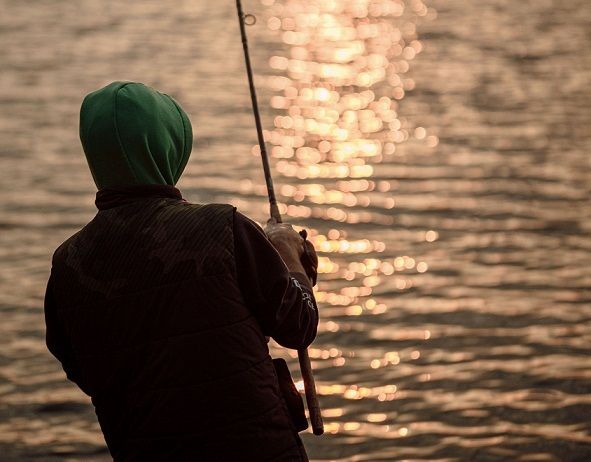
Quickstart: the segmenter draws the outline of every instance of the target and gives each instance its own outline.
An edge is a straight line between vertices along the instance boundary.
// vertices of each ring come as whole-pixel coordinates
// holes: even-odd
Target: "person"
[[[185,201],[175,185],[188,161],[192,146],[192,129],[188,117],[176,101],[170,97],[138,82],[115,82],[85,97],[80,113],[80,138],[96,187],[97,216],[55,250],[45,298],[46,339],[49,350],[61,362],[68,378],[90,396],[110,453],[115,461],[180,461],[285,462],[309,460],[280,388],[267,343],[269,336],[286,348],[299,349],[308,347],[317,333],[318,309],[302,262],[303,238],[288,225],[269,224],[266,235],[259,226],[228,204],[193,204]]]

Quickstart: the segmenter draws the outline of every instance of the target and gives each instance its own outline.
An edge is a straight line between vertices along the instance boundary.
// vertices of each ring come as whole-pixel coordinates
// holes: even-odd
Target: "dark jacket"
[[[111,191],[97,197],[98,215],[86,226],[56,250],[46,296],[47,345],[62,363],[68,377],[91,397],[109,449],[116,461],[306,461],[307,457],[279,391],[265,336],[270,336],[286,347],[303,348],[315,337],[318,317],[306,276],[290,273],[259,227],[227,205],[197,205],[184,202],[175,188],[155,186],[121,191]]]

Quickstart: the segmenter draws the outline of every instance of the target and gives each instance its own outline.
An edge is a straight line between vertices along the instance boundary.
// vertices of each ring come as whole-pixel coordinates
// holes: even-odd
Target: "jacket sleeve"
[[[317,332],[318,312],[312,289],[306,275],[299,273],[290,273],[281,257],[267,238],[263,230],[254,222],[238,212],[235,212],[233,228],[234,234],[234,252],[236,261],[238,282],[246,304],[256,317],[261,325],[264,335],[271,337],[284,347],[295,349],[306,348],[314,339]]]
[[[46,291],[44,305],[46,328],[46,343],[49,350],[62,364],[62,366],[69,380],[79,384],[80,375],[79,370],[76,364],[75,355],[67,338],[63,325],[59,319],[53,291],[54,292],[52,276],[50,276]]]

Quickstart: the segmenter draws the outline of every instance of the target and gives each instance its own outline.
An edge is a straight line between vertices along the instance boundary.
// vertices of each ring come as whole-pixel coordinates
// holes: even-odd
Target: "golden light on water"
[[[428,263],[408,255],[397,255],[378,237],[364,235],[363,224],[379,225],[391,230],[395,225],[397,203],[393,192],[399,188],[398,180],[380,173],[380,165],[395,163],[399,145],[412,140],[430,150],[438,145],[438,138],[424,126],[413,126],[400,112],[399,101],[416,88],[415,80],[407,76],[413,61],[424,50],[414,24],[405,11],[419,18],[435,13],[420,1],[338,1],[265,0],[268,10],[267,27],[285,44],[283,52],[270,57],[268,62],[273,74],[265,80],[273,95],[269,102],[274,111],[273,128],[265,133],[277,171],[287,179],[294,178],[299,181],[287,181],[279,190],[285,202],[279,208],[290,217],[320,220],[327,225],[312,230],[310,238],[319,253],[319,272],[323,277],[315,293],[324,317],[319,326],[320,332],[337,333],[354,330],[354,323],[347,321],[368,316],[378,317],[388,312],[388,307],[379,294],[388,286],[397,292],[409,291],[416,282],[410,275],[420,275],[428,271]],[[329,348],[310,348],[309,353],[318,367],[343,367],[350,360],[363,362],[368,370],[395,368],[402,363],[420,359],[419,351],[387,351],[381,357],[358,358],[342,344]],[[327,433],[374,433],[373,427],[402,438],[409,432],[404,426],[393,433],[389,425],[382,425],[388,418],[386,413],[375,412],[368,415],[364,422],[349,420],[340,410],[325,414]],[[390,402],[396,398],[397,385],[377,386],[346,385],[319,383],[318,390],[321,396],[337,395],[349,401],[373,399],[378,403]],[[425,332],[404,331],[399,335],[424,341],[431,335]],[[428,230],[421,239],[428,242],[437,241],[436,230]],[[342,229],[339,223],[347,224],[347,230]],[[350,225],[360,225],[359,231]]]
[[[589,2],[392,0],[242,0],[245,9],[258,17],[248,31],[252,62],[276,187],[285,219],[305,227],[319,250],[319,333],[311,352],[328,437],[302,436],[311,460],[512,460],[591,460],[589,428],[591,326],[589,322],[590,213],[589,122],[591,68],[588,36]],[[248,216],[264,221],[269,211],[258,158],[242,154],[250,148],[258,156],[237,20],[232,2],[128,2],[125,9],[113,1],[53,2],[4,2],[0,23],[2,72],[0,130],[1,219],[0,338],[3,354],[0,366],[0,458],[17,461],[33,458],[110,461],[88,397],[67,382],[59,366],[46,350],[42,303],[52,250],[94,216],[92,181],[77,137],[81,96],[115,79],[142,81],[174,96],[190,115],[196,133],[193,154],[178,187],[191,203],[231,203]],[[288,352],[292,373],[298,379],[296,352]]]
[[[329,284],[321,282],[316,294],[318,302],[335,308],[342,307],[341,315],[355,317],[367,314],[377,315],[387,311],[387,306],[378,299],[366,299],[389,278],[396,291],[410,290],[416,282],[408,277],[395,277],[396,273],[422,274],[428,271],[428,264],[408,256],[390,257],[386,244],[380,239],[349,235],[335,227],[334,223],[359,224],[370,223],[390,227],[394,225],[397,204],[392,192],[399,187],[396,179],[375,175],[380,164],[394,162],[398,145],[411,139],[435,148],[435,136],[424,126],[413,127],[399,112],[399,101],[417,86],[408,75],[412,62],[424,50],[414,23],[421,18],[434,17],[435,11],[419,0],[343,1],[265,0],[267,28],[284,44],[283,50],[269,57],[268,64],[273,73],[265,79],[268,87],[273,93],[269,102],[275,112],[272,129],[264,133],[278,172],[287,178],[298,178],[296,182],[287,181],[278,189],[285,201],[279,210],[295,219],[319,219],[334,225],[326,231],[313,231],[310,238],[320,255],[319,272],[329,278]],[[339,255],[364,256],[359,261],[344,261]],[[425,239],[429,242],[436,240],[431,229]],[[327,329],[338,329],[338,323],[327,325]],[[358,284],[343,286],[338,280]],[[259,155],[256,146],[252,154]]]

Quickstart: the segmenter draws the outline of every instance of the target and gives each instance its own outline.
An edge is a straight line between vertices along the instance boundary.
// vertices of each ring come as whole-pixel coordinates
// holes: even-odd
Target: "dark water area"
[[[248,31],[264,123],[283,211],[293,223],[308,228],[321,257],[317,297],[322,318],[317,339],[310,350],[326,425],[326,436],[302,435],[312,461],[446,461],[591,461],[591,90],[591,4],[583,0],[480,1],[442,0],[264,0],[244,4],[259,20]],[[48,0],[36,2],[0,0],[0,407],[0,461],[110,461],[89,399],[68,381],[45,347],[42,302],[53,250],[94,216],[94,189],[77,136],[78,109],[85,94],[113,80],[139,80],[173,95],[190,114],[195,130],[194,154],[178,186],[192,202],[229,202],[261,223],[266,220],[267,208],[246,79],[234,2]],[[294,354],[272,345],[273,353],[288,358],[297,376]]]

